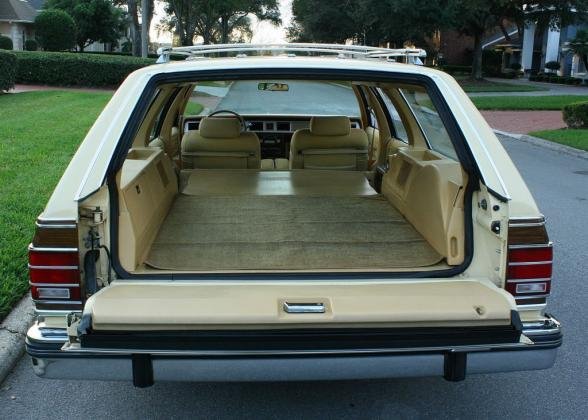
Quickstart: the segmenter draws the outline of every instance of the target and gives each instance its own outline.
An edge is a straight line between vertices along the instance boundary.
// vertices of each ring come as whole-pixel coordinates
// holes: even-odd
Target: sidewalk
[[[485,78],[489,81],[498,83],[507,84],[539,87],[547,90],[524,92],[472,92],[467,94],[470,96],[529,96],[542,96],[565,95],[588,95],[588,86],[573,86],[541,82],[532,82],[526,79],[513,79],[491,78]]]
[[[533,131],[561,129],[566,127],[561,111],[481,111],[482,114],[492,128],[498,130],[505,132],[519,134],[527,134]]]

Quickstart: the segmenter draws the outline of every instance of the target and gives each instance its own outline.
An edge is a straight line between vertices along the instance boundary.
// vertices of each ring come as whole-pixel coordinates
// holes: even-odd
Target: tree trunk
[[[225,16],[221,16],[221,43],[224,44],[228,44],[229,42],[229,17]]]
[[[138,13],[137,0],[127,0],[128,12],[130,16],[131,35],[132,47],[132,54],[135,56],[141,56],[141,30],[138,19]]]
[[[476,80],[482,80],[482,59],[483,55],[482,46],[482,34],[474,34],[474,47],[472,67],[472,78]]]

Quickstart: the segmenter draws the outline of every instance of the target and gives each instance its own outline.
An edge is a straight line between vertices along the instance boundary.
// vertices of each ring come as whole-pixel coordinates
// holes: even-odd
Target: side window
[[[457,154],[441,118],[428,94],[424,90],[400,88],[400,91],[411,109],[431,149],[442,154],[447,157],[457,161],[458,159]]]
[[[408,135],[406,130],[402,122],[400,115],[392,102],[387,95],[381,88],[376,88],[377,91],[383,100],[386,106],[394,126],[394,130],[396,134],[396,138],[408,144]]]
[[[375,111],[374,112],[373,108],[369,107],[368,109],[369,115],[369,125],[374,128],[377,129],[379,129],[379,127]]]

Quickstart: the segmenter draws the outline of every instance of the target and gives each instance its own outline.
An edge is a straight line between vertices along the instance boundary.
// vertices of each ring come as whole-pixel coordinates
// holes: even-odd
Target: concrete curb
[[[27,330],[32,323],[34,315],[34,309],[30,294],[27,294],[10,313],[0,325],[0,384],[5,380],[24,353],[24,342]]]
[[[510,133],[498,130],[494,130],[495,133],[506,136],[541,147],[543,147],[554,151],[560,153],[571,155],[579,158],[588,160],[588,152],[571,147],[528,135],[518,134],[514,133]]]

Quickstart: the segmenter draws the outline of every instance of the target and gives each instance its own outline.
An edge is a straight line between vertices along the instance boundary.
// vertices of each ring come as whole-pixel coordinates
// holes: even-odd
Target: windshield
[[[356,97],[349,83],[345,82],[288,80],[273,80],[238,81],[228,82],[219,81],[211,82],[199,82],[195,89],[190,100],[192,106],[187,107],[187,113],[197,109],[200,115],[207,115],[217,110],[229,110],[245,115],[343,115],[351,117],[360,117],[360,112]],[[198,103],[202,106],[193,106]]]

